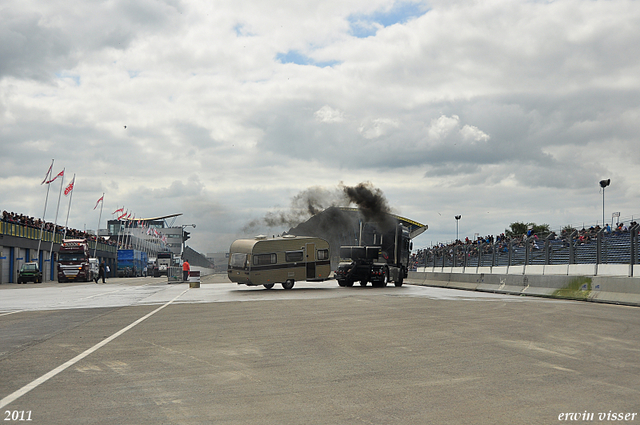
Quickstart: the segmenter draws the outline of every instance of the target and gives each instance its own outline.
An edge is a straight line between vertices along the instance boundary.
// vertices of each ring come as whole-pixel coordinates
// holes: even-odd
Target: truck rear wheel
[[[339,286],[344,287],[348,286],[347,285],[346,281],[342,279],[338,279],[337,281]]]
[[[375,287],[386,287],[388,283],[389,273],[388,269],[386,266],[383,270],[383,273],[382,278],[380,281],[376,282]]]
[[[290,279],[283,283],[282,282],[282,287],[287,290],[289,290],[293,288],[294,284],[294,280]]]
[[[394,282],[395,286],[397,287],[401,287],[403,284],[403,277],[401,277],[397,280],[399,281]]]
[[[360,286],[365,287],[367,285],[368,281],[365,279],[364,279],[360,281]]]

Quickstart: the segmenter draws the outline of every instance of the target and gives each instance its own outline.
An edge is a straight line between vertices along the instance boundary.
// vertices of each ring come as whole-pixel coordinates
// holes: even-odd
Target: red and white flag
[[[46,184],[49,184],[53,182],[59,177],[65,176],[64,175],[64,170],[65,172],[64,168],[61,172],[56,175],[53,179],[46,181]]]
[[[126,217],[127,213],[128,212],[125,212],[117,218],[117,220],[121,220],[121,219]]]
[[[120,212],[124,212],[124,207],[120,208],[114,211],[112,214],[116,214]]]
[[[70,184],[65,188],[64,193],[65,196],[69,195],[72,191],[74,187],[75,179],[75,175],[74,177]]]
[[[104,194],[102,197],[97,200],[99,201],[97,201],[95,206],[94,207],[94,211],[100,203],[101,202],[103,202],[104,196]]]
[[[51,174],[53,165],[53,160],[52,162],[43,181],[42,181],[41,185],[49,182],[46,180],[48,180]]]

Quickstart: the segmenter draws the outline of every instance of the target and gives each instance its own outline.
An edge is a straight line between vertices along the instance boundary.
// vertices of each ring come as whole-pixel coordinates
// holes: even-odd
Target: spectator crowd
[[[507,236],[504,232],[497,236],[489,235],[482,237],[477,237],[474,241],[467,236],[464,241],[459,240],[446,244],[440,243],[428,248],[418,250],[411,255],[410,262],[410,271],[425,265],[438,253],[444,253],[451,259],[455,254],[459,263],[463,262],[466,251],[470,255],[477,255],[481,250],[483,255],[491,255],[495,250],[506,254],[511,246],[515,249],[522,248],[528,243],[533,250],[541,249],[545,240],[561,240],[564,247],[569,247],[572,242],[574,246],[585,245],[594,240],[602,229],[599,225],[583,228],[579,231],[570,227],[563,229],[559,236],[553,231],[538,234],[531,230],[522,235],[515,235]],[[612,228],[608,223],[603,230],[605,234],[619,235],[629,233],[631,229],[637,226],[638,222],[632,221],[627,227],[622,221]]]
[[[5,210],[2,214],[2,221],[20,225],[37,229],[43,228],[44,231],[50,232],[54,232],[61,235],[65,234],[65,226],[55,225],[49,222],[44,222],[40,219],[11,212],[10,213]],[[102,237],[99,237],[93,234],[75,229],[70,228],[66,228],[66,239],[86,239],[89,241],[97,241],[104,244],[111,245],[116,245],[116,241],[111,241]]]

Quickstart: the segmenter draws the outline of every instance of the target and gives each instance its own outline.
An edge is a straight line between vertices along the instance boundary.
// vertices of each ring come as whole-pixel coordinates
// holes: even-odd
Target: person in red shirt
[[[187,281],[188,279],[189,274],[190,270],[190,266],[187,259],[185,259],[182,266],[183,274],[183,281]]]

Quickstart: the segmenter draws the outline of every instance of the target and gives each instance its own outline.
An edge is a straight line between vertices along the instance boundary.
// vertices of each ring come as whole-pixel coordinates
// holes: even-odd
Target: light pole
[[[456,243],[458,242],[459,238],[458,234],[459,226],[459,220],[461,219],[461,215],[457,215],[455,216],[456,222]]]
[[[605,220],[605,187],[610,185],[610,179],[605,179],[607,180],[601,180],[599,183],[602,189],[603,200],[602,215],[603,218],[602,223],[603,228],[606,227]]]

